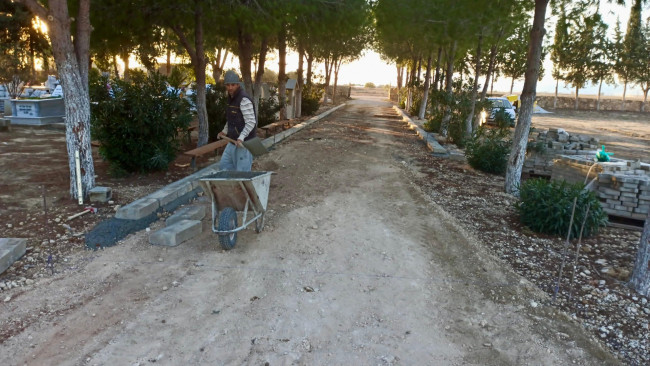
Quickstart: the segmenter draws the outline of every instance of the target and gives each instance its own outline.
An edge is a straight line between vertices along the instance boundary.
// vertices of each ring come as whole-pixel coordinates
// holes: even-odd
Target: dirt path
[[[241,233],[235,250],[222,252],[204,220],[205,233],[174,248],[150,247],[145,231],[130,236],[118,245],[99,252],[83,252],[68,259],[69,273],[42,280],[34,290],[28,287],[0,305],[2,318],[10,319],[19,331],[0,345],[0,365],[146,365],[290,365],[514,365],[617,364],[616,360],[591,340],[578,325],[552,308],[541,305],[545,295],[485,252],[459,224],[412,182],[420,173],[409,168],[402,152],[405,146],[422,143],[399,121],[383,116],[391,112],[388,104],[369,99],[357,100],[285,142],[255,163],[256,170],[273,170],[267,227],[260,235],[249,229]]]

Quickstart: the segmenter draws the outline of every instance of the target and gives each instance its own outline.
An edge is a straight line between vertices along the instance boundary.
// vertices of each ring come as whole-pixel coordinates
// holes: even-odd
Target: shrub
[[[469,164],[474,168],[492,174],[503,174],[506,172],[508,156],[511,150],[512,140],[508,139],[508,134],[501,129],[487,129],[483,127],[479,128],[472,138],[466,141],[465,155]]]
[[[320,101],[323,97],[323,88],[313,84],[308,84],[303,87],[301,102],[301,114],[304,116],[313,115],[318,110],[320,105]]]
[[[208,118],[208,125],[209,141],[216,141],[218,133],[222,131],[226,123],[226,111],[228,103],[226,90],[224,83],[217,83],[206,88],[206,107]],[[194,94],[193,99],[197,98]]]
[[[374,88],[377,86],[372,82],[366,82],[364,86],[364,88]]]
[[[270,87],[270,94],[268,98],[260,98],[258,110],[258,128],[272,123],[278,120],[276,114],[281,108],[279,101],[276,99],[277,93],[277,88],[273,87]]]
[[[514,118],[511,117],[510,114],[505,111],[505,108],[498,108],[495,112],[494,118],[494,122],[497,127],[500,128],[506,128],[513,127],[515,126],[515,122]]]
[[[191,119],[188,102],[178,97],[177,93],[168,91],[165,77],[157,73],[148,76],[143,73],[133,72],[129,81],[116,79],[110,80],[104,77],[95,78],[90,82],[91,110],[91,133],[94,139],[101,143],[99,154],[110,163],[112,172],[116,173],[133,172],[145,172],[157,170],[166,170],[168,166],[175,158],[180,143],[177,130],[188,127]]]
[[[578,237],[588,206],[589,211],[583,232],[583,237],[588,237],[597,233],[598,229],[606,224],[607,217],[595,193],[584,189],[584,185],[580,183],[570,184],[565,181],[549,181],[541,179],[531,179],[523,183],[520,187],[520,201],[515,205],[522,223],[534,231],[553,235],[566,236],[568,231],[574,199],[576,199],[576,205],[573,223],[571,227],[570,238]]]

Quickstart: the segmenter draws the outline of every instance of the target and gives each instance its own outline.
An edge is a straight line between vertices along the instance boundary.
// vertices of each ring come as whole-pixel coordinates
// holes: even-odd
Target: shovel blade
[[[269,152],[263,144],[260,138],[256,137],[250,139],[243,142],[244,147],[251,152],[251,154],[255,157],[257,157],[265,154]]]

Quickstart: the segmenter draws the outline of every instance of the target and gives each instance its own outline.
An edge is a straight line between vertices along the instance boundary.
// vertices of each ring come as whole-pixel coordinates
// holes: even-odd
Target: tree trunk
[[[629,81],[625,80],[624,85],[624,87],[622,99],[622,111],[625,111],[626,107],[626,91],[628,82]]]
[[[422,100],[419,111],[419,116],[418,114],[419,119],[424,119],[425,117],[428,100],[429,89],[430,85],[431,67],[431,63],[432,59],[431,52],[428,56],[427,62],[424,87]]]
[[[177,36],[190,57],[194,69],[196,80],[196,107],[197,117],[199,124],[199,134],[197,144],[197,148],[208,143],[209,133],[209,129],[206,104],[206,60],[203,45],[202,6],[201,0],[195,0],[194,19],[195,26],[194,31],[194,46],[192,46],[182,29],[176,25],[172,26],[172,29]]]
[[[647,88],[643,90],[644,95],[644,99],[642,105],[641,103],[641,107],[640,111],[642,112],[645,112],[645,106],[647,102],[647,98],[650,88]]]
[[[261,97],[261,90],[262,78],[264,71],[266,56],[268,49],[268,38],[264,38],[261,43],[259,55],[259,59],[257,71],[255,77],[254,92],[252,96],[256,115],[258,115],[259,106],[259,102]]]
[[[576,110],[578,109],[579,101],[579,88],[577,85],[575,88],[575,98],[574,109]]]
[[[555,109],[557,108],[558,90],[559,83],[559,79],[556,79],[555,93],[554,98],[553,108]]]
[[[90,104],[88,92],[88,55],[90,31],[90,26],[88,21],[90,4],[88,0],[81,0],[79,7],[77,33],[74,37],[76,41],[73,45],[70,26],[71,18],[68,10],[67,1],[59,0],[49,0],[47,9],[35,0],[24,0],[20,2],[25,4],[32,13],[47,23],[52,50],[64,93],[64,102],[66,117],[66,143],[70,173],[70,196],[74,199],[81,197],[86,197],[95,184],[95,172],[92,154],[90,130]],[[79,152],[81,177],[77,177],[76,171],[75,152]],[[79,191],[77,184],[78,178],[81,182],[81,191]]]
[[[118,80],[120,78],[117,61],[117,56],[115,55],[112,56],[113,62],[113,64],[115,76]]]
[[[338,78],[338,74],[340,70],[340,67],[342,63],[342,59],[339,59],[336,63],[334,67],[334,80],[332,96],[332,102],[336,104],[336,94]]]
[[[279,119],[283,120],[287,119],[286,106],[286,84],[287,80],[286,71],[286,39],[287,25],[283,23],[280,30],[278,34],[278,45],[279,61],[278,84],[278,100],[281,108],[279,112]]]
[[[238,32],[238,38],[239,58],[240,68],[242,79],[244,84],[245,92],[253,94],[253,88],[252,73],[251,69],[252,55],[253,39],[252,35],[248,33],[244,33],[244,30],[240,28]]]
[[[457,44],[457,40],[454,40],[447,58],[446,85],[446,92],[451,95],[453,91],[452,81],[453,75],[454,57],[456,50]],[[445,105],[445,112],[441,124],[441,135],[446,138],[448,135],[449,124],[451,120],[452,116],[451,117],[452,110],[450,105]]]
[[[295,92],[294,91],[295,97],[295,118],[301,118],[302,95],[302,91],[304,83],[303,76],[303,60],[305,52],[304,47],[301,42],[298,45],[298,59],[297,80],[297,84]]]
[[[597,111],[600,111],[600,105],[601,95],[601,91],[603,80],[604,79],[600,79],[599,84],[597,100]]]
[[[397,73],[397,90],[399,94],[399,91],[402,87],[404,71],[404,68],[401,66],[397,64],[396,63]]]
[[[634,289],[642,295],[648,297],[650,296],[650,219],[650,213],[649,211],[645,221],[642,235],[640,240],[633,272],[631,277],[630,284]]]
[[[442,48],[440,45],[438,48],[438,52],[436,62],[436,67],[434,79],[433,84],[435,92],[436,91],[438,90],[438,84],[440,77],[440,64],[442,52]]]
[[[310,53],[305,52],[306,60],[307,62],[306,79],[308,85],[312,85],[312,73],[313,59],[313,55]]]
[[[490,52],[490,61],[489,61],[487,73],[485,79],[485,83],[482,90],[481,97],[481,101],[485,100],[487,93],[488,86],[493,73],[495,64],[498,46],[496,43],[491,47]]]
[[[516,77],[512,77],[511,80],[510,94],[512,94],[514,86],[515,78]]]
[[[515,129],[512,148],[508,161],[505,182],[505,192],[513,194],[518,194],[518,186],[520,182],[532,117],[534,100],[536,96],[536,90],[537,82],[540,70],[542,43],[544,36],[546,32],[544,26],[546,12],[549,0],[535,0],[535,10],[532,28],[530,32],[530,43],[527,57],[525,79],[524,85],[521,96],[521,108]]]
[[[481,57],[482,49],[481,50],[483,35],[479,35],[477,48],[476,55],[475,74],[472,91],[471,107],[470,112],[465,122],[465,136],[469,138],[472,134],[474,127],[478,125],[479,120],[474,121],[474,116],[476,104],[477,95],[478,91],[478,81],[480,74],[481,61]]]
[[[419,84],[421,77],[421,66],[422,58],[420,57],[419,56],[417,60],[416,73],[416,79],[418,84]]]
[[[120,54],[120,58],[123,60],[124,64],[123,79],[125,80],[129,80],[129,56],[128,52],[123,52]]]
[[[171,73],[171,49],[168,44],[166,55],[166,76],[169,76]]]

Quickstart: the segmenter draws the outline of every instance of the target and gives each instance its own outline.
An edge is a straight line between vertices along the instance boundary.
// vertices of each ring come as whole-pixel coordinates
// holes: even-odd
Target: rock
[[[531,300],[530,302],[530,306],[534,308],[536,308],[538,305],[538,303],[534,301]]]
[[[7,303],[7,302],[11,301],[12,297],[11,296],[7,296],[6,298],[5,296],[4,302]]]
[[[483,346],[487,348],[491,348],[493,346],[492,343],[488,342],[484,343],[483,342]]]
[[[25,281],[26,285],[32,285],[36,282],[35,281],[31,279],[28,279]]]
[[[167,291],[168,289],[167,285],[166,287],[165,285],[162,289],[163,291]]]

